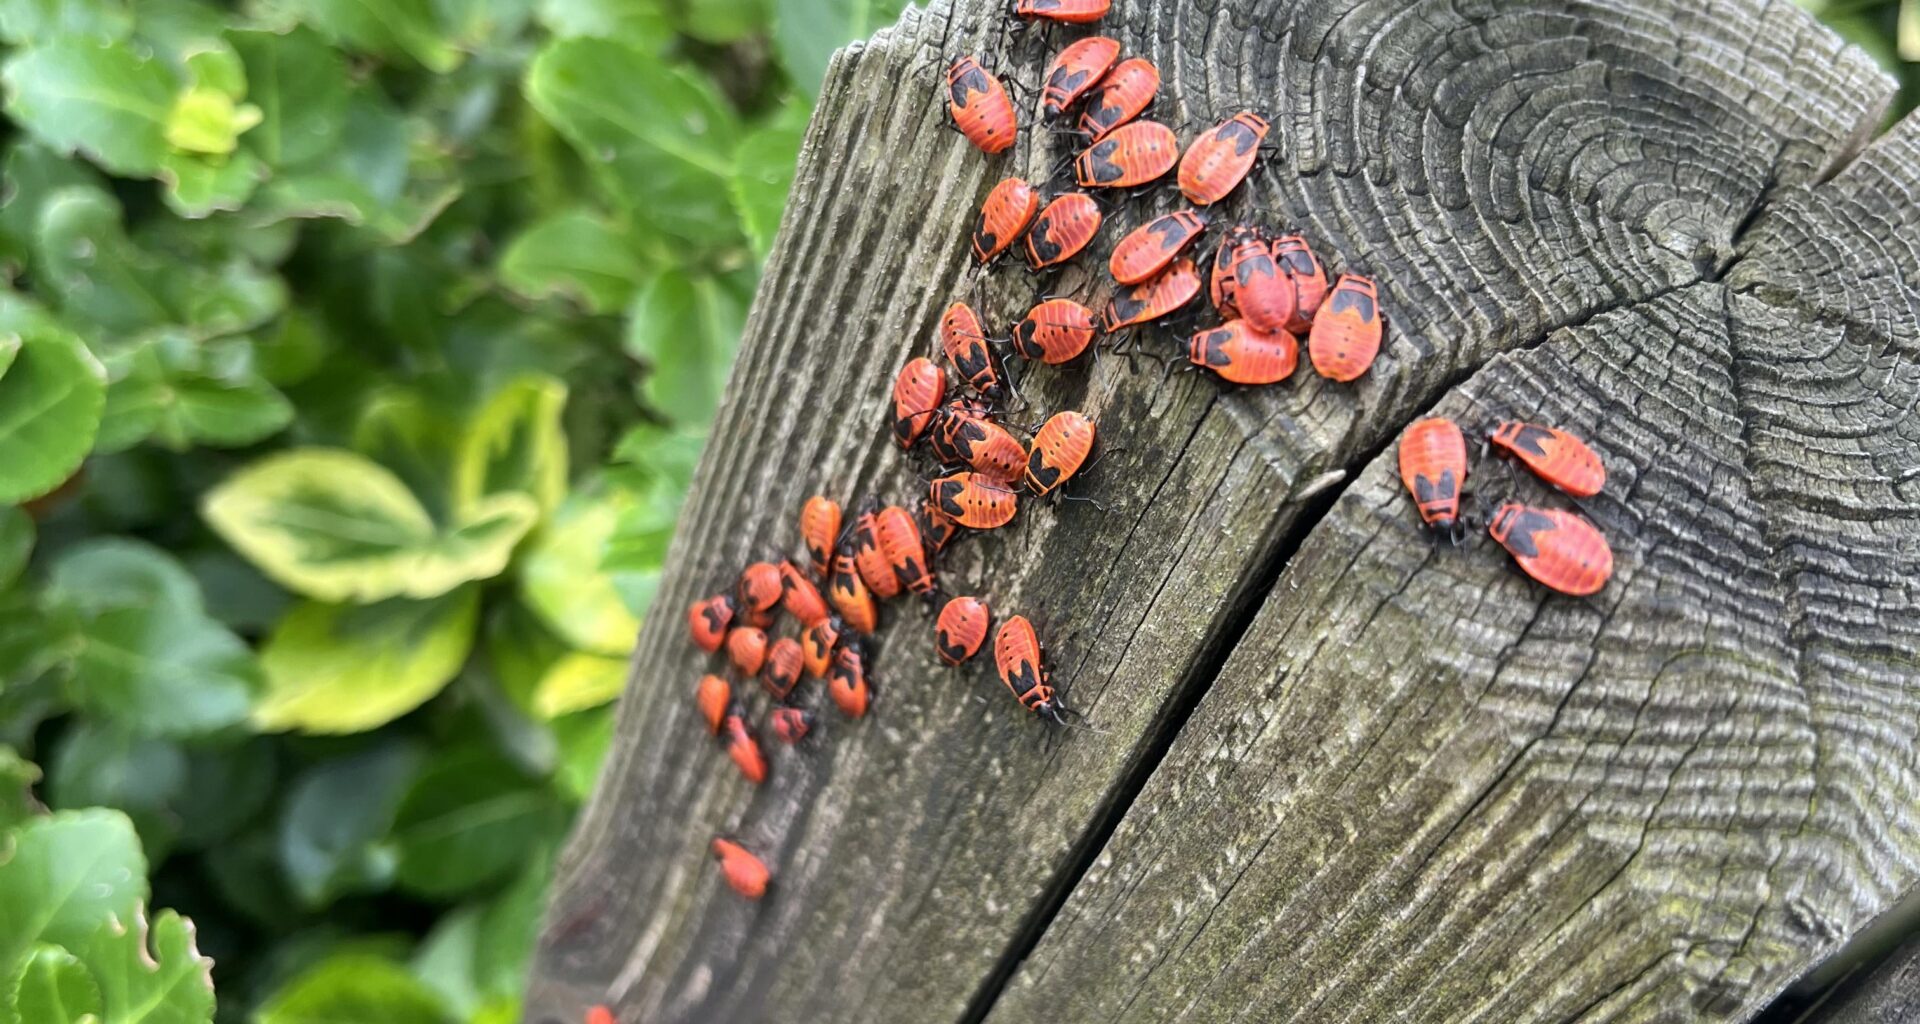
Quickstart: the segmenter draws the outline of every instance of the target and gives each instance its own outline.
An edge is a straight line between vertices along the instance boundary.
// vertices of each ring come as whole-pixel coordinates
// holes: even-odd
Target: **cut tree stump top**
[[[917,498],[924,484],[886,439],[888,381],[904,359],[927,352],[942,308],[973,297],[996,330],[1047,290],[1099,297],[1111,240],[1177,200],[1172,188],[1128,206],[1060,282],[970,273],[966,237],[980,198],[1005,174],[1045,180],[1067,142],[1031,131],[1009,155],[988,159],[941,125],[940,80],[962,52],[1033,88],[1051,48],[1005,27],[999,2],[937,0],[833,60],[727,394],[638,650],[609,762],[561,866],[536,958],[526,1020],[575,1024],[595,1002],[638,1022],[1330,1022],[1742,1021],[1901,899],[1920,877],[1920,231],[1920,121],[1875,137],[1894,87],[1867,59],[1786,1],[1121,0],[1101,27],[1166,79],[1151,116],[1191,132],[1244,107],[1271,112],[1278,149],[1214,218],[1299,229],[1330,266],[1376,276],[1390,327],[1379,363],[1357,385],[1332,385],[1304,369],[1285,385],[1248,391],[1107,358],[1087,372],[1034,367],[1022,386],[1035,414],[1075,407],[1096,418],[1110,455],[1076,487],[1108,506],[1032,504],[1010,527],[964,542],[941,563],[945,587],[1040,622],[1059,684],[1098,727],[1045,739],[984,666],[942,670],[919,603],[894,602],[873,657],[877,708],[859,723],[827,709],[812,749],[769,748],[773,777],[757,789],[741,780],[698,722],[690,692],[712,661],[688,644],[681,610],[771,550],[798,552],[794,521],[806,496]],[[1397,479],[1391,443],[1406,422],[1436,412],[1481,432],[1508,416],[1559,424],[1594,441],[1611,479],[1583,509],[1615,545],[1613,582],[1586,601],[1545,594],[1482,535],[1457,549],[1430,543]],[[713,834],[733,834],[765,857],[777,878],[759,904],[726,890],[706,851]],[[1484,495],[1561,504],[1528,477],[1487,464],[1473,482]]]

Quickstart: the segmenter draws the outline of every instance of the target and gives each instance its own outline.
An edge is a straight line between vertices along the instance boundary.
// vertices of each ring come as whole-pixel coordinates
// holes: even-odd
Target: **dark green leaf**
[[[248,100],[262,110],[262,122],[244,137],[245,144],[273,167],[289,167],[325,155],[339,142],[344,128],[348,97],[348,75],[345,60],[314,31],[297,26],[284,33],[255,30],[230,32],[227,38],[247,68]]]
[[[158,60],[141,56],[132,47],[67,35],[48,39],[9,58],[0,74],[6,88],[8,113],[46,144],[63,153],[79,151],[104,168],[117,174],[145,177],[157,172],[169,150],[164,131],[179,85],[172,72]]]
[[[629,314],[628,350],[651,365],[644,392],[649,404],[676,423],[688,426],[709,423],[718,407],[740,337],[750,296],[735,281],[710,276],[690,277],[676,269],[656,276],[638,295]]]
[[[463,415],[454,402],[413,389],[388,387],[367,396],[365,408],[354,428],[352,448],[396,474],[436,521],[446,521],[455,514],[454,478],[463,445]]]
[[[148,735],[175,736],[204,733],[232,726],[246,718],[260,683],[260,671],[250,650],[233,634],[205,615],[195,580],[162,551],[131,539],[104,538],[66,549],[51,569],[48,600],[74,622],[78,643],[71,682],[77,704]]]
[[[614,313],[626,306],[647,269],[641,259],[633,250],[622,228],[590,210],[567,209],[532,224],[509,244],[500,262],[500,278],[510,289],[532,300],[560,296],[572,299],[596,314]]]
[[[740,129],[734,114],[705,80],[661,64],[656,58],[629,45],[607,40],[579,38],[552,42],[538,55],[528,72],[526,90],[529,101],[598,170],[634,216],[681,237],[701,243],[725,245],[740,237],[737,222],[725,197]]]
[[[45,314],[16,299],[0,301],[0,337],[19,338],[18,354],[0,381],[0,504],[11,504],[42,495],[69,479],[86,455],[97,431],[105,400],[105,370],[77,337]]]
[[[47,798],[50,806],[60,810],[78,810],[93,806],[109,807],[127,813],[140,835],[148,862],[158,864],[166,859],[181,826],[175,806],[187,783],[187,756],[175,742],[140,737],[120,727],[84,720],[64,735],[48,766]]]
[[[349,606],[308,603],[296,607],[282,620],[260,653],[269,688],[254,716],[259,728],[271,731],[295,729],[311,733],[347,733],[373,729],[419,706],[439,692],[457,674],[473,643],[478,598],[474,588],[467,587],[429,601],[393,600],[372,605]]]
[[[672,27],[659,0],[541,0],[539,17],[554,35],[562,38],[593,37],[617,40],[650,52],[656,52],[672,39]]]
[[[359,0],[273,0],[271,6],[321,31],[348,48],[388,57],[410,57],[432,72],[447,73],[459,65],[463,56],[438,24],[432,0],[384,0],[376,5]]]
[[[415,780],[398,813],[391,839],[399,855],[397,879],[402,886],[424,895],[443,898],[464,893],[499,879],[525,861],[530,851],[555,837],[564,819],[559,805],[541,782],[523,775],[487,748],[465,748],[435,758]]]
[[[248,562],[224,546],[211,546],[183,555],[183,563],[199,584],[209,615],[237,631],[250,634],[261,633],[277,621],[293,602],[292,596],[269,580]]]
[[[7,153],[4,176],[7,186],[0,204],[0,251],[15,273],[25,268],[32,259],[37,242],[42,205],[48,196],[70,186],[105,186],[98,174],[86,163],[58,154],[37,142],[21,141]]]
[[[764,28],[768,20],[768,0],[682,0],[677,5],[677,23],[681,31],[704,42],[716,44],[732,43]]]
[[[591,793],[612,740],[614,722],[613,707],[602,707],[565,716],[554,721],[552,727],[561,749],[560,761],[556,771],[556,781],[564,794],[575,803],[583,802]]]
[[[482,908],[473,904],[451,910],[440,916],[410,959],[409,968],[412,975],[434,991],[458,1018],[467,1019],[479,1005],[479,995],[474,975],[475,948]]]
[[[177,848],[199,850],[224,842],[256,822],[274,793],[278,774],[272,740],[255,737],[225,746],[187,748],[187,782],[173,805],[181,827]]]
[[[238,210],[269,175],[269,169],[261,159],[249,151],[239,151],[227,156],[216,157],[178,151],[166,155],[155,175],[168,186],[162,197],[174,212],[185,218],[204,218],[214,213]]]
[[[475,950],[475,975],[482,994],[488,997],[520,997],[525,985],[526,965],[532,954],[540,917],[546,906],[546,893],[552,877],[552,855],[543,851],[529,858],[513,882],[486,909],[480,921]]]
[[[12,747],[0,744],[0,832],[5,832],[37,813],[39,809],[30,789],[40,779],[40,772],[36,766],[20,757]]]
[[[341,138],[330,150],[298,166],[285,169],[256,196],[247,214],[257,222],[272,224],[291,218],[335,218],[366,229],[380,244],[393,245],[411,241],[460,195],[461,183],[422,155],[432,143],[420,121],[410,121],[370,85],[350,93]],[[417,303],[418,293],[410,288],[408,297]]]
[[[774,0],[774,43],[792,81],[811,97],[817,95],[833,52],[847,43],[868,37],[875,31],[892,23],[907,5],[907,0]]]
[[[255,1015],[256,1024],[452,1024],[453,1018],[437,994],[398,965],[376,957],[356,954],[338,955],[305,972],[272,997]]]
[[[0,592],[8,589],[19,579],[33,550],[36,534],[33,519],[19,507],[0,508]]]
[[[289,789],[280,822],[279,845],[285,872],[294,889],[309,906],[320,908],[344,892],[384,888],[392,879],[396,855],[385,839],[399,805],[423,759],[420,751],[405,743],[390,741],[358,754],[321,762],[304,771]]]
[[[735,171],[731,184],[733,201],[756,252],[763,256],[771,249],[795,173],[797,161],[807,124],[808,110],[802,103],[788,103],[767,123],[757,128],[743,139],[735,155]]]

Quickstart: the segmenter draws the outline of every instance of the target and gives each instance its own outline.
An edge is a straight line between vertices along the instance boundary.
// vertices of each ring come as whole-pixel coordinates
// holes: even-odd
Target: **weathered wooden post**
[[[1059,679],[1099,726],[1048,745],[985,669],[959,675],[936,667],[926,615],[898,604],[876,656],[880,703],[864,723],[827,717],[815,750],[777,753],[768,785],[747,787],[712,748],[688,697],[705,660],[685,642],[679,611],[771,544],[788,544],[807,494],[916,496],[921,486],[883,436],[889,373],[926,345],[943,305],[976,289],[963,252],[975,204],[1003,174],[1045,178],[1065,143],[1035,132],[1008,159],[988,160],[941,126],[936,87],[948,59],[970,51],[1031,84],[1046,48],[1010,36],[988,0],[937,0],[834,61],[721,417],[638,650],[612,758],[562,867],[537,958],[527,1019],[572,1024],[596,1001],[634,1022],[1663,1021],[1742,1021],[1912,889],[1920,873],[1920,232],[1920,121],[1875,137],[1892,84],[1787,1],[1121,0],[1103,28],[1166,75],[1154,117],[1199,125],[1250,105],[1272,112],[1281,150],[1217,216],[1299,227],[1332,265],[1375,274],[1392,324],[1380,364],[1353,388],[1312,377],[1252,392],[1103,361],[1089,373],[1034,372],[1024,389],[1036,410],[1085,409],[1117,448],[1087,482],[1108,507],[1036,508],[947,561],[950,585],[1046,620]],[[1506,414],[1562,423],[1597,441],[1614,481],[1585,511],[1615,540],[1615,582],[1586,602],[1544,596],[1487,543],[1438,549],[1420,534],[1392,470],[1391,440],[1408,420],[1435,409],[1481,430]],[[715,832],[739,833],[776,867],[776,892],[749,905],[720,885],[704,849]],[[1024,311],[1037,286],[1011,269],[979,286],[996,321]],[[1476,480],[1486,497],[1543,493],[1497,471]],[[1055,290],[1096,292],[1098,273],[1074,271]],[[1171,204],[1119,214],[1119,231]]]

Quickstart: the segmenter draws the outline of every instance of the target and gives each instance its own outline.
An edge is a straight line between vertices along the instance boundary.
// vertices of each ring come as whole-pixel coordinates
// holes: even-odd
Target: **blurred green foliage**
[[[553,856],[612,736],[610,710],[784,202],[813,96],[832,49],[894,19],[900,0],[0,0],[5,189],[0,201],[0,930],[0,1022],[512,1022]],[[1826,0],[1808,5],[1901,77],[1903,112],[1916,100],[1920,0]]]
[[[0,0],[5,189],[0,198],[0,925],[0,1021],[505,1022],[513,1019],[554,853],[611,740],[611,708],[782,209],[816,87],[832,49],[896,17],[898,0]]]

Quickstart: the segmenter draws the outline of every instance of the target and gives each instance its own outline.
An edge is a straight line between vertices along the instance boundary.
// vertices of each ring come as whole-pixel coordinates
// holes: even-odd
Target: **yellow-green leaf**
[[[553,512],[567,492],[568,448],[561,417],[567,396],[566,385],[548,376],[520,377],[496,393],[471,420],[462,437],[455,474],[454,493],[456,508],[472,508],[489,496],[507,491],[531,494],[544,514]]]
[[[294,729],[311,733],[348,733],[372,729],[414,709],[438,693],[456,675],[472,646],[478,605],[477,589],[465,588],[432,601],[395,600],[367,606],[333,605],[309,602],[295,607],[277,626],[260,654],[268,691],[255,710],[255,722],[265,731]]]
[[[560,636],[576,649],[623,657],[632,650],[639,623],[622,600],[610,575],[601,568],[602,554],[617,525],[621,510],[614,498],[572,494],[531,543],[520,569],[522,599]]]
[[[361,455],[340,449],[306,448],[271,456],[237,473],[207,495],[202,513],[218,533],[270,577],[301,594],[324,601],[374,601],[397,596],[424,598],[443,594],[465,582],[492,577],[504,569],[516,544],[534,524],[539,512],[532,498],[513,492],[491,495],[464,510],[452,528],[442,533],[411,491],[389,471]]]
[[[577,652],[558,659],[542,677],[535,690],[534,705],[537,713],[548,719],[598,706],[616,698],[624,686],[629,666],[625,659]]]

